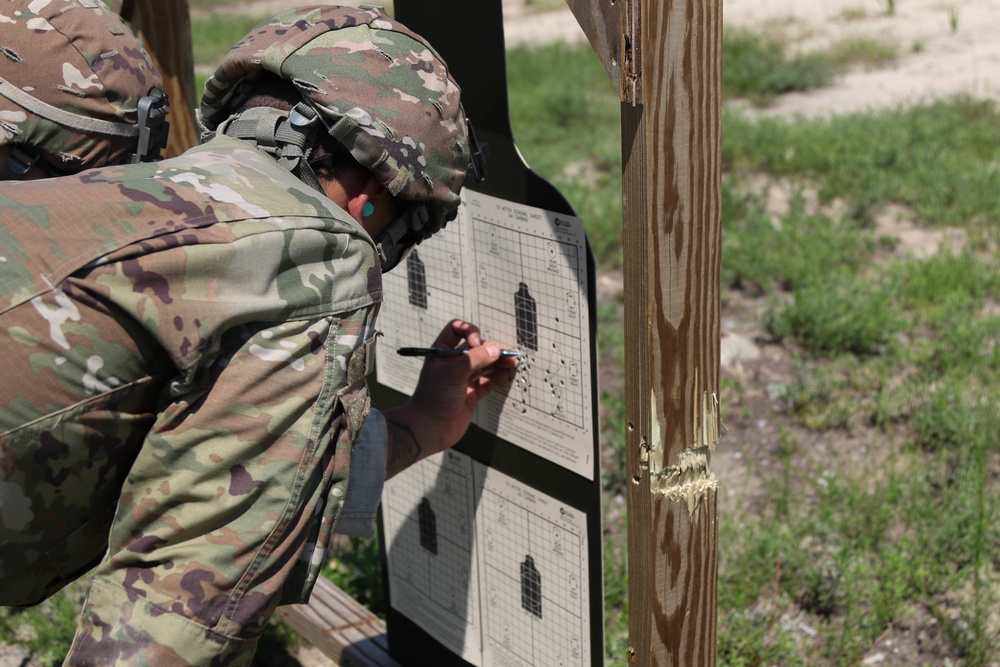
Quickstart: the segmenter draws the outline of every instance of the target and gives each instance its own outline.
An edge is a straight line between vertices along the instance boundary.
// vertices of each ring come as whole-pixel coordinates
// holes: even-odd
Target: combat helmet
[[[0,146],[9,147],[9,157],[0,167],[0,180],[19,179],[35,163],[51,176],[112,164],[154,159],[166,141],[166,97],[160,89],[162,78],[145,50],[121,19],[98,0],[10,0],[0,4],[0,139]]]
[[[219,132],[248,141],[272,156],[303,181],[323,191],[309,165],[311,150],[331,136],[362,166],[373,173],[405,211],[375,241],[382,260],[382,271],[391,270],[412,246],[436,232],[456,216],[460,190],[470,166],[469,128],[460,100],[460,89],[440,56],[424,39],[388,16],[381,8],[365,4],[359,8],[313,5],[287,11],[261,23],[231,49],[213,76],[206,83],[199,114],[204,141]],[[290,111],[251,109],[232,115],[251,93],[255,82],[267,72],[293,84],[303,100]]]

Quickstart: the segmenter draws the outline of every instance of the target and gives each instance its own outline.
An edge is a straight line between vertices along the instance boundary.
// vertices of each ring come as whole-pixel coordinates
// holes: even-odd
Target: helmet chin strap
[[[425,226],[429,216],[426,206],[421,203],[411,203],[401,215],[397,216],[381,234],[375,240],[376,246],[381,262],[381,268],[383,273],[390,271],[398,265],[408,254],[411,249],[425,238],[421,231]]]
[[[0,166],[0,181],[7,180],[23,180],[32,167],[38,167],[48,177],[57,177],[69,175],[73,172],[60,170],[41,157],[39,153],[29,152],[18,146],[11,146],[6,160]]]
[[[11,146],[9,150],[8,156],[2,165],[0,165],[0,180],[21,180],[24,176],[39,159],[37,154],[33,155],[23,150],[17,146]]]
[[[268,107],[257,107],[249,109],[221,123],[216,132],[245,141],[271,156],[283,167],[302,181],[320,192],[325,192],[308,161],[315,145],[317,132],[322,125],[316,112],[305,103],[299,103],[290,112]]]

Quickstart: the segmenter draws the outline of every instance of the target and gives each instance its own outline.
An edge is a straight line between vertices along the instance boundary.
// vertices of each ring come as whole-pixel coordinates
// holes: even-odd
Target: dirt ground
[[[851,71],[827,89],[780,97],[773,106],[759,113],[788,117],[838,114],[923,101],[938,96],[966,93],[989,98],[1000,98],[1000,2],[993,0],[897,0],[893,16],[888,15],[888,0],[724,0],[724,26],[766,29],[784,35],[795,48],[805,50],[828,45],[851,35],[877,36],[895,45],[901,57],[887,68]],[[780,399],[778,388],[792,377],[792,362],[785,348],[768,344],[757,323],[760,305],[733,293],[725,295],[722,311],[722,375],[725,381],[738,382],[746,389],[739,404],[725,406],[729,416],[720,445],[711,462],[720,488],[720,515],[739,507],[751,508],[761,493],[778,444],[778,431],[770,415]],[[942,631],[926,609],[914,608],[872,647],[861,664],[891,666],[941,664],[954,657]],[[571,13],[557,3],[534,0],[504,0],[506,38],[510,44],[556,40],[586,40]],[[853,435],[798,433],[802,451],[815,462],[862,463],[879,453],[864,429],[856,429]],[[880,222],[886,232],[902,239],[901,250],[927,256],[944,240],[939,232],[918,231],[890,211]],[[303,646],[288,655],[280,651],[260,655],[257,664],[287,667],[332,667],[333,663],[311,647]],[[285,0],[257,0],[239,3],[239,12],[264,16],[302,3]],[[0,667],[36,667],[29,654],[0,642]],[[621,275],[599,275],[600,296],[611,297],[621,293]],[[787,194],[778,188],[772,190],[772,207],[777,214],[787,203]]]

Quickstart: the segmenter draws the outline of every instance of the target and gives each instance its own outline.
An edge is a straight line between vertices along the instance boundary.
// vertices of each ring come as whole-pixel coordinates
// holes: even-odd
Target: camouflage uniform
[[[112,167],[58,180],[11,184],[0,188],[0,341],[5,367],[0,393],[0,495],[2,502],[0,601],[6,605],[35,603],[100,560],[73,653],[104,664],[134,660],[160,665],[230,658],[235,665],[247,662],[263,625],[277,603],[304,600],[316,573],[346,484],[352,436],[368,409],[364,350],[381,296],[381,274],[370,237],[343,211],[244,143],[223,136],[176,159],[148,165]]]
[[[61,179],[0,185],[0,354],[6,366],[0,392],[0,605],[36,603],[96,564],[94,579],[67,664],[249,664],[263,627],[278,604],[305,601],[318,573],[346,490],[354,440],[370,409],[365,372],[381,295],[382,269],[374,242],[352,217],[290,172],[283,149],[262,140],[256,148],[219,131],[218,137],[178,158],[151,164],[108,167]],[[240,43],[273,65],[294,52],[273,42],[322,37],[321,46],[303,50],[311,69],[346,68],[345,78],[297,82],[315,95],[325,85],[337,91],[359,82],[370,114],[354,106],[321,122],[349,150],[357,146],[375,162],[365,165],[394,188],[398,199],[427,200],[439,224],[453,213],[468,157],[457,88],[422,42],[399,38],[382,12],[311,8],[264,23]],[[363,71],[366,50],[382,63],[383,73]],[[230,56],[213,80],[233,75]]]

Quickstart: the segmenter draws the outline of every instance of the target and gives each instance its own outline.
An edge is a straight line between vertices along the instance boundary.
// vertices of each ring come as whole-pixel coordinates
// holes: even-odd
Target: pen
[[[468,352],[468,348],[429,348],[407,347],[402,347],[397,349],[397,354],[403,356],[430,357],[445,357],[462,356]],[[516,350],[502,349],[500,352],[500,358],[509,357],[520,357],[520,352]]]

